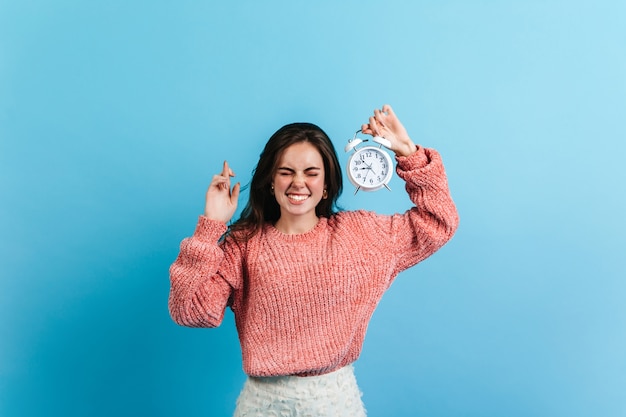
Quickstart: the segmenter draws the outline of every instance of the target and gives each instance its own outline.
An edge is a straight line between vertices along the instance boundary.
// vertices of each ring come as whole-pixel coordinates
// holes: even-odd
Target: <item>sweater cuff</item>
[[[403,171],[410,171],[420,169],[428,165],[429,161],[425,148],[421,146],[418,146],[418,150],[412,154],[407,156],[396,156],[396,160],[398,165],[398,168]]]
[[[228,228],[225,223],[215,220],[213,220],[201,215],[198,220],[195,231],[194,232],[193,237],[197,238],[202,241],[211,242],[217,242],[226,232]]]

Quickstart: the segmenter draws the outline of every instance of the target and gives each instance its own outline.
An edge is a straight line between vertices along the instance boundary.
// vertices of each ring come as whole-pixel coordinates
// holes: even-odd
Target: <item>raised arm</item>
[[[230,244],[218,242],[227,229],[226,223],[230,220],[236,209],[240,186],[238,182],[231,191],[229,178],[235,175],[225,161],[222,172],[214,176],[207,191],[204,215],[199,218],[194,234],[182,241],[178,257],[170,268],[170,282],[169,309],[172,319],[178,324],[191,327],[215,327],[221,324],[225,310],[233,290],[241,284],[241,254],[239,245],[233,242]]]
[[[369,118],[369,123],[362,125],[362,132],[375,136],[382,136],[391,143],[390,149],[395,152],[398,164],[397,173],[406,183],[405,187],[414,206],[403,214],[398,214],[391,216],[380,216],[372,214],[372,221],[378,223],[380,234],[379,241],[385,240],[391,243],[390,254],[395,259],[393,268],[396,273],[416,264],[431,255],[452,238],[458,226],[459,219],[455,205],[450,195],[447,178],[441,157],[437,151],[415,145],[390,105],[386,105],[380,110],[375,110],[373,116]]]

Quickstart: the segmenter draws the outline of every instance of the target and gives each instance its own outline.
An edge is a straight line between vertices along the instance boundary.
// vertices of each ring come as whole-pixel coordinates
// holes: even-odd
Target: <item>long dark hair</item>
[[[280,218],[280,207],[271,191],[271,186],[278,162],[286,148],[296,143],[305,142],[311,143],[319,151],[323,160],[325,176],[325,184],[328,197],[320,201],[316,208],[316,216],[321,217],[329,217],[338,211],[337,202],[343,187],[341,170],[335,149],[327,134],[319,127],[310,123],[292,123],[282,127],[271,136],[260,156],[250,184],[249,199],[238,220],[230,226],[231,235],[236,238],[246,240],[255,235],[266,224],[273,224]]]

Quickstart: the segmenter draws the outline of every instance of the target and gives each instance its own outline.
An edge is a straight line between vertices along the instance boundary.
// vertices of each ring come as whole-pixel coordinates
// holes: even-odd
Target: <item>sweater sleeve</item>
[[[172,318],[177,324],[190,327],[216,327],[220,325],[223,319],[225,309],[229,302],[233,290],[240,287],[242,279],[240,246],[229,239],[218,243],[221,237],[226,231],[226,225],[222,223],[200,216],[193,236],[185,239],[181,242],[179,255],[170,268],[170,278],[169,311]]]
[[[459,219],[455,205],[451,197],[442,160],[438,152],[433,149],[419,147],[415,153],[406,157],[397,157],[397,173],[406,183],[405,187],[414,206],[402,214],[384,216],[368,213],[370,217],[366,224],[375,225],[379,233],[369,235],[378,241],[373,243],[385,248],[391,274],[387,286],[398,273],[420,262],[434,253],[452,238],[458,226]]]
[[[406,183],[405,187],[414,206],[403,215],[396,215],[392,217],[392,228],[394,232],[394,245],[398,258],[395,272],[399,272],[417,263],[431,255],[451,239],[457,229],[459,221],[458,212],[450,194],[444,166],[440,155],[436,150],[420,147],[418,151],[407,157],[397,157],[397,173]]]

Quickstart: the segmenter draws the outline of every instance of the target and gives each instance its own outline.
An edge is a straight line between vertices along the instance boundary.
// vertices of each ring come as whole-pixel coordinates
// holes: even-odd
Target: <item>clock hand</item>
[[[366,163],[367,169],[371,170],[374,174],[374,175],[378,175],[376,173],[371,167],[372,164],[370,163],[368,166]]]

